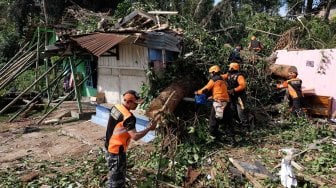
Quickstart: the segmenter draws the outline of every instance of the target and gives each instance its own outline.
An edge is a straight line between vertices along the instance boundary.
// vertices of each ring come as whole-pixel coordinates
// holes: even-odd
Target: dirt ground
[[[91,151],[103,146],[103,139],[105,132],[105,128],[94,124],[88,121],[81,121],[59,125],[47,125],[37,126],[33,124],[30,124],[30,121],[23,121],[25,122],[9,123],[1,123],[0,132],[0,138],[1,142],[0,151],[0,168],[5,169],[18,162],[22,158],[29,156],[35,160],[59,160],[68,156],[82,156],[80,155]]]
[[[83,156],[89,156],[95,158],[104,145],[105,131],[105,127],[93,123],[89,120],[80,120],[73,122],[58,124],[36,124],[41,117],[32,117],[28,118],[22,118],[12,123],[4,122],[0,122],[0,172],[4,172],[8,169],[15,169],[26,161],[37,163],[40,161],[61,162],[67,159],[78,160],[78,161],[82,160]],[[72,110],[76,110],[77,106],[73,103],[69,102],[62,105],[62,107],[49,115],[45,120],[46,121],[50,120],[67,111]],[[95,108],[83,105],[83,111],[87,113],[94,112]],[[27,175],[36,176],[29,171],[22,172],[21,178]],[[140,144],[145,144],[142,142],[131,142],[130,148]],[[63,172],[68,167],[60,167]],[[68,119],[71,117],[63,118],[64,119]]]

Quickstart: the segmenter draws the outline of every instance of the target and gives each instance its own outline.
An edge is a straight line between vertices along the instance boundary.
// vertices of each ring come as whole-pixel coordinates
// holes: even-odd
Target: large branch
[[[276,34],[269,32],[261,30],[248,27],[245,28],[248,29],[260,32],[272,35],[280,37],[283,35]]]
[[[235,29],[241,26],[237,25],[235,26],[230,26],[225,28],[212,31],[208,32],[211,33],[225,32],[232,29]]]
[[[271,72],[271,73],[275,75],[283,78],[287,78],[290,71],[296,70],[298,69],[294,66],[278,64],[272,64],[272,66],[271,64],[269,68]]]
[[[156,116],[156,114],[161,112],[163,108],[165,112],[170,113],[174,112],[174,111],[178,105],[182,100],[185,97],[195,89],[195,88],[192,87],[196,84],[192,84],[192,81],[188,80],[180,80],[173,83],[162,91],[163,92],[160,92],[159,96],[154,99],[150,104],[149,108],[146,111],[146,116],[152,119]]]

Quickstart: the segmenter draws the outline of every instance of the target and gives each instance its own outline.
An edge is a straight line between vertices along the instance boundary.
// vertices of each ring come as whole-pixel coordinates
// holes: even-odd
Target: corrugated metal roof
[[[181,51],[180,40],[178,37],[170,35],[170,34],[162,32],[146,32],[148,33],[144,33],[136,40],[135,44],[136,44],[148,47],[148,48],[159,49],[163,49],[176,52],[180,52]]]
[[[107,51],[120,42],[128,37],[130,35],[126,35],[107,33],[94,33],[87,35],[83,36],[71,37],[71,39],[78,43],[81,47],[86,49],[90,52],[96,56],[100,56]]]

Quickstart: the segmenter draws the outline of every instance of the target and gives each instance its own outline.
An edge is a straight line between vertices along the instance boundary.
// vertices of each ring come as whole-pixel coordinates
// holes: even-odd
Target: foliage
[[[1,30],[0,37],[0,66],[5,63],[12,57],[16,54],[15,53],[18,49],[20,43],[20,39],[19,35],[15,32],[15,25],[8,20],[7,17],[7,7],[10,2],[11,1],[0,1],[0,9],[1,13],[0,20],[0,32]]]
[[[44,185],[48,185],[54,187],[77,187],[81,185],[84,185],[88,187],[104,187],[104,181],[102,181],[101,177],[107,174],[105,159],[104,154],[100,152],[93,156],[85,156],[81,159],[73,159],[69,158],[59,162],[45,161],[32,161],[29,157],[22,159],[21,164],[14,168],[9,169],[6,171],[0,171],[0,187],[39,187]],[[20,181],[20,177],[27,171],[29,172],[34,171],[39,171],[39,178],[36,178],[27,183]]]
[[[170,18],[171,27],[180,28],[184,31],[183,49],[178,60],[168,66],[164,75],[157,75],[151,70],[146,71],[152,85],[142,87],[142,95],[146,97],[147,104],[174,80],[190,78],[201,85],[207,81],[208,69],[211,65],[217,64],[221,66],[224,73],[227,69],[227,58],[232,48],[223,46],[227,43],[231,45],[240,43],[247,47],[250,37],[255,34],[263,43],[265,47],[263,56],[269,56],[273,49],[280,35],[285,31],[293,27],[300,27],[299,36],[300,40],[299,47],[309,49],[327,47],[332,48],[336,46],[335,41],[336,21],[326,22],[319,19],[284,19],[276,15],[279,5],[279,1],[263,1],[251,0],[231,2],[225,1],[225,6],[217,12],[206,27],[200,24],[211,7],[208,3],[204,10],[199,12],[198,17],[194,17],[197,5],[196,1],[189,0],[179,3],[175,1],[128,1],[118,4],[118,8],[114,13],[114,19],[125,16],[136,8],[146,11],[151,10],[179,10],[181,14]],[[205,171],[200,178],[206,186],[229,187],[248,185],[243,181],[229,180],[227,171],[222,170],[223,166],[214,164],[210,167],[205,162],[213,152],[225,151],[225,149],[210,136],[207,129],[207,119],[203,115],[209,113],[206,106],[201,113],[196,109],[184,104],[183,112],[169,119],[170,132],[164,130],[154,143],[155,150],[146,153],[140,149],[130,150],[128,157],[133,169],[146,167],[156,171],[160,165],[159,179],[176,184],[181,185],[185,178],[185,171],[190,168],[201,169]],[[332,135],[330,131],[322,127],[317,127],[312,123],[304,119],[296,119],[283,114],[284,120],[272,127],[259,127],[251,133],[256,142],[248,145],[247,149],[274,163],[278,160],[264,155],[277,152],[271,148],[261,148],[267,139],[263,140],[262,136],[268,137],[275,136],[277,143],[285,146],[293,142],[302,143],[301,148],[317,139]],[[40,166],[34,168],[45,174],[54,174],[55,176],[43,176],[29,183],[28,186],[36,187],[44,184],[65,187],[84,185],[91,187],[99,187],[103,186],[102,176],[108,172],[101,153],[96,160],[86,159],[80,165],[77,161],[69,160],[65,162],[65,166],[75,167],[71,172],[63,174],[50,167],[60,167],[60,163],[43,162]],[[270,77],[266,74],[267,62],[261,61],[249,64],[247,59],[241,70],[247,73],[249,106],[254,110],[258,106],[265,106],[273,103],[274,97],[268,93],[274,93]],[[321,155],[309,161],[307,166],[311,172],[318,174],[333,174],[330,170],[335,161],[335,152],[331,144],[322,145]],[[12,5],[11,16],[22,35],[28,17],[36,14],[28,14],[31,7],[30,0],[20,5],[22,1],[16,0]],[[29,169],[29,161],[23,161],[26,166],[10,169],[6,172],[1,172],[0,187],[23,186],[18,179],[22,168]],[[8,35],[3,35],[0,46],[3,58],[7,59],[14,54],[5,54],[5,52],[13,52],[14,47],[3,43],[17,40],[16,36],[11,36],[8,28]],[[91,31],[95,29],[97,21],[97,17],[90,17],[79,24],[83,31]],[[14,84],[20,89],[28,86],[26,80],[34,78],[34,71],[30,70],[17,80]],[[157,174],[150,173],[145,181],[137,182],[140,186],[148,186],[153,185]],[[216,179],[210,181],[206,180],[207,168],[217,169]],[[165,145],[164,138],[169,141],[176,140],[175,145]],[[228,163],[225,157],[219,156],[224,162]],[[16,10],[12,9],[16,4],[20,8]],[[282,113],[288,112],[285,105]],[[55,19],[57,18],[56,11],[49,15],[55,14]],[[27,11],[20,12],[24,7]],[[227,29],[233,25],[233,29]]]
[[[7,63],[8,60],[15,55],[15,53],[18,49],[19,48],[19,44],[17,41],[21,40],[20,39],[18,35],[14,33],[6,33],[10,31],[4,31],[4,32],[0,34],[0,67],[2,63],[3,64]]]
[[[35,6],[35,4],[34,0],[15,0],[10,4],[9,9],[9,13],[8,15],[9,19],[15,23],[17,32],[22,36],[28,28],[26,28],[32,25],[36,25],[39,22],[38,17],[39,16],[41,11],[39,7]]]
[[[319,18],[312,18],[314,19],[307,20],[303,20],[303,24],[304,24],[307,31],[306,33],[302,34],[305,38],[305,40],[301,40],[301,42],[300,46],[304,46],[309,49],[324,48],[334,48],[336,43],[332,40],[329,39],[334,38],[336,37],[335,31],[336,33],[336,27],[335,23],[331,22],[326,22]]]
[[[49,23],[50,25],[59,23],[61,18],[63,14],[63,12],[66,6],[66,4],[64,0],[60,1],[49,0],[45,0],[46,16],[48,20],[47,21],[48,25]],[[45,21],[43,22],[46,23],[46,22],[45,18],[41,18]]]
[[[255,15],[248,20],[247,19],[246,25],[249,29],[247,38],[242,37],[244,40],[243,44],[247,45],[252,35],[256,36],[258,40],[262,41],[262,42],[265,47],[264,51],[263,49],[263,54],[267,56],[272,53],[273,49],[274,48],[276,43],[279,38],[279,36],[271,35],[274,34],[280,34],[284,32],[291,27],[292,22],[281,19],[279,16],[270,17],[270,16],[264,13],[260,13]],[[260,31],[265,31],[269,33],[262,32],[258,32]]]

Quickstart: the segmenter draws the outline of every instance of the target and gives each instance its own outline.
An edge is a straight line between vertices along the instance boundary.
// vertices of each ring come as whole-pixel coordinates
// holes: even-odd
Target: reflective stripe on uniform
[[[109,145],[108,150],[109,152],[115,154],[119,154],[121,146],[123,147],[123,152],[126,152],[127,148],[129,144],[130,138],[131,137],[126,128],[123,124],[125,120],[132,116],[132,114],[125,106],[121,105],[114,105],[123,116],[123,120],[116,125],[113,131],[113,133],[109,141]]]

